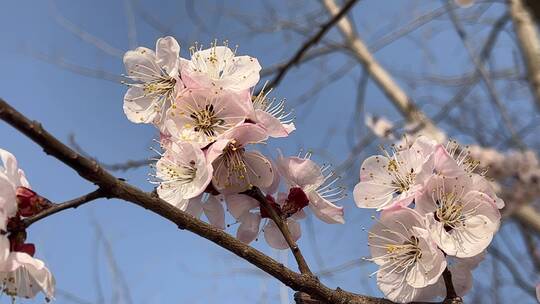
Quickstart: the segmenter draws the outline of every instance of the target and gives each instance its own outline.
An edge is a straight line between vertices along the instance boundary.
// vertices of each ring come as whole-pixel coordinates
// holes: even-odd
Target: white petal
[[[272,185],[272,183],[274,180],[274,174],[272,165],[268,159],[263,155],[257,151],[250,151],[244,153],[244,161],[248,169],[248,179],[250,183],[258,187],[262,188],[266,188]]]
[[[324,177],[319,166],[314,162],[309,159],[306,159],[298,157],[284,157],[280,154],[276,162],[276,166],[280,174],[286,181],[289,186],[294,186],[298,187],[315,189],[321,185],[324,181]]]
[[[353,194],[356,205],[360,208],[368,208],[383,209],[390,206],[392,202],[394,192],[394,188],[383,184],[372,181],[362,181],[354,187]]]
[[[157,64],[165,70],[169,76],[174,77],[178,76],[179,66],[179,57],[180,47],[177,41],[171,36],[166,36],[168,37],[159,38],[156,43],[156,52]]]
[[[123,108],[124,112],[129,120],[135,123],[149,123],[153,122],[156,117],[161,111],[161,106],[157,105],[157,96],[152,94],[144,96],[146,95],[142,88],[138,87],[130,87],[126,93],[124,97],[124,101]]]
[[[314,190],[308,194],[310,208],[311,208],[316,216],[321,220],[327,223],[332,224],[338,223],[343,224],[345,223],[343,207],[342,206],[338,206],[325,199],[318,194]]]
[[[143,82],[148,82],[155,79],[156,75],[160,75],[159,69],[155,62],[156,59],[154,51],[143,47],[139,47],[138,49],[132,50],[126,52],[123,59],[128,76],[136,80]]]
[[[3,266],[3,270],[0,274],[0,281],[9,282],[4,287],[8,292],[17,294],[17,296],[25,298],[33,298],[38,292],[42,291],[48,299],[54,299],[55,285],[55,280],[51,273],[45,266],[43,262],[37,259],[33,258],[28,254],[20,252],[12,252],[9,257],[7,262]]]
[[[290,127],[288,128],[283,123],[282,125],[281,121],[270,114],[264,111],[260,110],[256,110],[257,122],[264,127],[268,135],[268,136],[277,138],[286,137],[289,135]]]

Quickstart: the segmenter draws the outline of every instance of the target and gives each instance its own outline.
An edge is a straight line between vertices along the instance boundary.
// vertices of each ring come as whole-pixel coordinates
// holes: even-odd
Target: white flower
[[[175,140],[192,142],[203,148],[218,139],[220,135],[243,122],[247,116],[246,103],[250,101],[245,99],[245,97],[237,94],[229,93],[214,94],[208,90],[202,89],[196,90],[189,90],[175,102],[168,112],[164,124],[167,131]]]
[[[249,144],[260,143],[267,139],[267,135],[264,129],[254,124],[245,124],[234,128],[224,134],[221,139],[217,141],[209,147],[207,157],[213,163],[214,169],[214,175],[212,181],[215,188],[220,192],[226,194],[238,193],[246,190],[253,186],[264,188],[270,187],[274,179],[274,175],[271,162],[258,151],[246,151],[245,147]]]
[[[280,154],[276,162],[276,166],[280,174],[290,188],[297,187],[302,189],[309,199],[309,206],[316,216],[323,221],[327,223],[339,223],[343,224],[345,222],[343,208],[332,203],[344,198],[344,187],[334,186],[340,178],[334,172],[330,170],[331,166],[323,166],[322,168],[310,159],[311,154],[307,153],[304,157],[284,157]]]
[[[443,254],[430,237],[428,231],[424,229],[424,222],[422,217],[415,211],[406,207],[397,206],[394,208],[385,210],[381,213],[381,217],[369,231],[369,246],[373,262],[380,266],[377,272],[377,284],[386,297],[395,302],[406,303],[417,300],[422,288],[436,283],[446,267],[446,261]]]
[[[157,190],[159,197],[182,210],[185,211],[188,200],[199,195],[206,189],[212,178],[213,169],[211,164],[207,162],[203,151],[193,144],[186,142],[172,142],[170,146],[156,163],[156,173],[155,177],[159,180]]]
[[[377,272],[377,284],[388,299],[400,303],[407,303],[419,299],[423,288],[436,283],[447,265],[444,255],[437,247],[424,227],[424,220],[417,212],[406,207],[395,206],[397,207],[382,211],[379,221],[370,229],[368,240],[373,262],[380,266]]]
[[[2,291],[6,294],[13,297],[31,298],[35,297],[38,292],[42,292],[45,294],[47,301],[54,298],[55,286],[55,280],[53,276],[42,261],[22,252],[12,252],[5,263],[0,266],[0,281],[2,284]]]
[[[124,111],[129,120],[136,123],[143,123],[160,122],[161,117],[184,86],[179,77],[179,65],[180,67],[179,55],[180,47],[173,37],[165,37],[157,40],[155,52],[149,49],[142,47],[126,52],[124,56],[124,62],[128,76],[134,82],[127,85],[130,86],[124,98]]]
[[[191,60],[181,59],[181,77],[188,88],[194,88],[201,87],[209,89],[233,91],[239,92],[247,90],[252,87],[259,81],[261,67],[256,58],[248,56],[236,56],[236,49],[234,52],[226,45],[219,47],[215,41],[210,48],[202,50],[202,46],[196,45],[190,49],[191,55]]]
[[[486,249],[499,227],[500,215],[494,200],[489,196],[471,187],[473,183],[471,178],[467,175],[463,175],[457,178],[449,178],[437,176],[432,177],[427,183],[423,195],[417,199],[415,209],[422,214],[426,214],[427,227],[433,239],[442,250],[449,255],[465,258],[475,256]]]
[[[404,147],[394,147],[392,155],[389,155],[384,149],[385,155],[377,155],[367,158],[362,164],[360,172],[360,181],[355,187],[353,192],[355,201],[358,207],[363,208],[375,208],[379,210],[388,208],[394,205],[401,205],[406,206],[410,204],[421,191],[424,182],[431,174],[431,168],[426,169],[426,166],[430,166],[432,162],[430,162],[432,152],[431,145],[426,143],[427,139],[424,137],[419,137],[412,145]]]

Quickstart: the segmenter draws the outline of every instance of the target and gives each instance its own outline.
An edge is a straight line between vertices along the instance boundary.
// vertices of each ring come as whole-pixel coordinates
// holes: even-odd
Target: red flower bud
[[[24,187],[18,187],[16,190],[16,195],[18,207],[18,214],[24,217],[32,216],[36,214],[45,209],[49,208],[51,203],[46,199],[42,197],[32,190],[28,188]]]

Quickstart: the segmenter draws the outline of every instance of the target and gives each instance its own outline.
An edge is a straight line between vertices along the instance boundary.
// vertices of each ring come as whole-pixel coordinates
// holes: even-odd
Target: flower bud
[[[32,190],[28,188],[20,186],[16,190],[16,195],[18,207],[18,212],[21,216],[26,217],[34,215],[47,208],[50,207],[50,202],[46,199],[42,197]]]

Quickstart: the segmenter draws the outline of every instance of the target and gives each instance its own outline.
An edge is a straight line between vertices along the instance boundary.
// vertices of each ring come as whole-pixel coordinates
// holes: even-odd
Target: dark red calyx
[[[283,213],[287,218],[291,216],[301,210],[309,204],[309,199],[305,193],[300,187],[294,187],[289,190],[288,196],[282,208]]]
[[[266,199],[269,206],[275,210],[279,217],[280,216],[282,215],[282,211],[280,206],[276,203],[275,199],[270,195],[266,195]],[[270,214],[266,209],[261,206],[260,210],[262,219],[263,218],[271,218]]]
[[[18,187],[16,190],[16,195],[18,207],[18,214],[24,217],[32,216],[52,206],[51,202],[41,196],[32,190],[28,188],[24,187]]]
[[[10,218],[9,217],[7,224],[7,231],[9,232],[13,232],[24,231],[26,227],[25,227],[23,222],[20,216],[18,215],[15,216]]]
[[[35,245],[31,243],[24,243],[26,244],[21,244],[14,247],[11,251],[18,252],[23,252],[33,257],[35,253],[36,249],[35,250]]]

